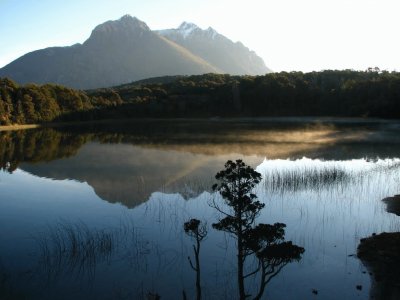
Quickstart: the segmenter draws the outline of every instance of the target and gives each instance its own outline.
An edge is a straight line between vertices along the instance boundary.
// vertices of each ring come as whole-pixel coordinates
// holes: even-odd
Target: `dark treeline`
[[[364,72],[350,70],[313,72],[309,73],[293,72],[270,73],[263,76],[234,76],[218,74],[209,74],[193,76],[178,76],[152,79],[116,87],[86,91],[79,91],[52,84],[20,86],[8,79],[0,79],[0,124],[25,123],[36,123],[54,121],[84,121],[88,120],[139,117],[198,117],[225,116],[229,117],[240,116],[323,116],[400,118],[400,73],[372,69]]]
[[[26,124],[48,122],[60,119],[65,115],[85,111],[89,111],[99,107],[104,108],[111,105],[121,104],[122,102],[117,96],[111,92],[105,93],[101,96],[97,97],[93,96],[88,96],[86,92],[72,89],[58,85],[50,84],[41,85],[31,84],[21,86],[7,78],[0,79],[0,125],[17,124]]]
[[[75,155],[81,146],[82,146],[92,138],[91,134],[79,135],[58,131],[48,128],[44,129],[19,131],[8,131],[0,134],[0,170],[5,170],[11,173],[18,167],[21,162],[27,162],[34,163],[54,160]]]

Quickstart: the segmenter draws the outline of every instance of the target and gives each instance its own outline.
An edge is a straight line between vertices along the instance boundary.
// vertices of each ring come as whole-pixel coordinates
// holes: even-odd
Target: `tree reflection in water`
[[[300,259],[305,249],[294,244],[290,241],[285,241],[285,224],[281,223],[269,224],[255,223],[265,205],[257,200],[257,196],[252,192],[254,188],[261,180],[261,174],[240,160],[226,162],[225,169],[217,173],[216,178],[218,182],[213,187],[223,198],[215,197],[210,206],[220,214],[220,218],[211,226],[215,229],[226,232],[235,238],[236,244],[237,268],[236,270],[239,299],[261,299],[269,282],[289,263]],[[61,223],[50,229],[39,241],[41,251],[40,264],[49,281],[54,282],[69,275],[78,278],[85,274],[93,280],[97,265],[108,264],[117,261],[133,260],[144,263],[148,255],[152,259],[158,260],[167,253],[153,244],[154,251],[146,250],[148,243],[141,240],[131,224],[108,230],[100,230],[88,227],[84,224],[75,224]],[[184,232],[193,239],[193,256],[188,258],[190,267],[196,272],[196,299],[203,298],[201,282],[201,244],[206,238],[208,233],[206,223],[196,219],[191,219],[183,225]],[[254,289],[249,286],[250,277],[257,284]],[[182,297],[186,300],[186,294],[184,290]],[[179,291],[175,290],[175,296]]]

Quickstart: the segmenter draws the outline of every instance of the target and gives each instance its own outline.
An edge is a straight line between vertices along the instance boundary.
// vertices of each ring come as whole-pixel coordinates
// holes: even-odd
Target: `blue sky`
[[[351,69],[362,70],[377,66],[383,69],[400,71],[400,40],[399,36],[400,22],[400,1],[396,0],[243,0],[119,0],[71,0],[67,1],[51,0],[0,0],[0,68],[27,52],[51,46],[65,46],[86,40],[95,26],[108,20],[118,19],[125,14],[135,16],[147,23],[151,29],[160,29],[176,27],[183,21],[192,22],[203,28],[212,27],[234,41],[239,40],[262,57],[268,66],[276,71],[307,71],[329,69]]]

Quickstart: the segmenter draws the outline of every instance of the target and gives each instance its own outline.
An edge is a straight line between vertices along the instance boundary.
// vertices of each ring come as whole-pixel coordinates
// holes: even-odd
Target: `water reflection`
[[[183,222],[196,217],[213,222],[216,218],[215,211],[208,206],[214,195],[206,192],[188,201],[178,194],[153,193],[147,201],[131,210],[121,210],[121,206],[108,204],[88,194],[75,194],[74,189],[80,186],[76,183],[69,186],[58,185],[59,192],[54,191],[48,202],[42,203],[32,198],[34,194],[29,184],[23,187],[31,198],[4,200],[0,201],[2,221],[1,251],[7,258],[7,269],[14,273],[26,274],[27,269],[38,271],[37,265],[29,266],[30,262],[36,264],[41,255],[41,249],[29,244],[20,247],[16,241],[28,236],[41,234],[48,242],[52,241],[48,221],[54,231],[67,234],[68,230],[57,229],[61,218],[68,220],[67,229],[83,222],[90,232],[89,236],[95,236],[105,230],[105,234],[114,234],[121,231],[121,219],[132,221],[136,236],[136,247],[124,242],[130,240],[129,235],[122,234],[121,244],[113,249],[110,259],[97,259],[95,270],[83,277],[82,272],[68,272],[69,250],[64,254],[61,273],[53,270],[51,274],[59,274],[52,280],[52,286],[44,285],[42,280],[47,276],[42,264],[42,271],[32,273],[45,276],[27,280],[26,275],[15,289],[32,294],[31,299],[61,299],[58,294],[63,290],[66,299],[73,297],[77,299],[104,298],[125,298],[144,299],[149,292],[161,295],[168,299],[181,296],[184,289],[189,299],[196,297],[195,278],[186,257],[193,254],[192,242],[184,237]],[[399,182],[399,171],[390,167],[385,170],[381,161],[369,162],[362,161],[374,170],[380,170],[361,180],[359,185],[338,184],[334,188],[323,186],[317,190],[299,189],[282,194],[278,189],[270,190],[264,180],[258,187],[257,194],[266,206],[260,217],[260,222],[270,223],[283,222],[287,224],[287,239],[305,247],[306,251],[301,264],[294,266],[287,266],[278,277],[270,282],[264,296],[273,299],[309,299],[313,288],[319,290],[319,295],[325,299],[335,299],[341,295],[348,298],[367,295],[369,279],[355,259],[349,256],[357,245],[359,239],[373,232],[398,229],[400,224],[384,212],[384,206],[380,207],[382,195],[394,190]],[[223,299],[236,298],[235,275],[235,242],[212,229],[202,243],[202,293],[205,299]],[[10,187],[10,194],[18,194],[18,187],[32,179],[31,175],[12,186],[8,180],[22,174],[18,171],[11,175],[2,174],[0,184]],[[288,169],[301,170],[304,160],[286,162],[291,165],[275,170],[284,172]],[[257,169],[262,175],[273,166],[274,160],[263,162]],[[50,180],[42,180],[43,197],[47,192],[46,185],[53,186],[62,182]],[[351,166],[356,170],[364,169],[349,162],[337,162],[346,172]],[[327,169],[331,162],[313,161],[318,168]],[[54,208],[33,222],[39,211],[47,210],[49,206]],[[19,218],[21,207],[29,207],[29,214]],[[259,282],[250,281],[249,289],[256,290]],[[64,290],[70,287],[80,292],[74,295]],[[15,258],[23,264],[20,268],[13,266]],[[13,220],[5,218],[5,213],[15,216]],[[362,291],[355,289],[356,284],[365,287]],[[18,223],[31,222],[19,229]],[[57,199],[61,194],[65,194],[65,200]],[[12,246],[7,252],[6,244],[11,242]],[[10,239],[3,240],[5,234],[10,235]],[[343,290],[334,289],[339,285],[343,286]],[[51,265],[58,266],[56,258]],[[70,211],[70,207],[76,207],[77,211]],[[9,232],[10,225],[17,227]],[[87,267],[81,270],[91,270]]]
[[[225,165],[227,169],[218,173],[216,177],[219,183],[215,185],[225,202],[225,206],[216,204],[215,197],[210,205],[224,216],[213,224],[213,228],[230,233],[235,238],[236,250],[228,252],[237,253],[237,266],[239,298],[243,300],[251,296],[249,287],[246,283],[253,277],[259,281],[251,299],[262,299],[267,284],[282,271],[283,267],[295,260],[299,260],[305,249],[295,245],[290,241],[285,241],[285,223],[276,223],[272,225],[260,223],[256,224],[256,220],[265,204],[257,200],[257,196],[252,193],[255,186],[261,179],[261,175],[238,159],[235,163],[228,161]],[[33,281],[40,280],[46,289],[72,278],[81,284],[87,280],[88,285],[96,280],[96,270],[104,265],[114,264],[118,261],[131,266],[131,270],[147,272],[147,268],[143,265],[146,255],[150,255],[150,260],[161,259],[160,251],[166,251],[162,247],[158,248],[157,241],[152,242],[146,241],[139,237],[137,230],[130,219],[126,219],[115,228],[108,228],[102,229],[92,228],[82,222],[77,223],[59,222],[47,227],[36,239],[39,249],[38,265],[35,269]],[[192,219],[183,225],[185,233],[197,242],[193,245],[194,261],[188,256],[189,265],[196,273],[196,299],[202,299],[201,271],[200,251],[202,243],[208,232],[206,222],[201,222],[196,219]],[[147,295],[154,297],[159,297],[158,293],[153,293],[149,291]],[[183,288],[183,296],[186,300],[186,292]],[[249,263],[250,257],[255,261]],[[177,236],[182,232],[176,231]]]
[[[96,265],[105,262],[109,263],[112,255],[118,243],[119,231],[90,229],[85,223],[81,222],[76,224],[64,223],[53,224],[40,236],[36,238],[39,245],[40,251],[39,265],[40,269],[38,272],[44,272],[48,284],[52,284],[61,278],[64,274],[81,279],[87,276],[92,279],[95,275]],[[131,238],[128,233],[127,237]]]
[[[288,126],[270,127],[259,124],[239,124],[229,128],[205,124],[200,127],[163,123],[151,128],[130,124],[131,130],[124,129],[119,131],[87,129],[78,134],[70,129],[0,133],[0,154],[2,167],[10,172],[0,172],[0,255],[3,259],[4,268],[0,271],[0,279],[7,277],[3,290],[12,295],[23,295],[28,299],[144,299],[150,294],[159,294],[164,299],[182,298],[183,289],[190,300],[196,297],[196,274],[190,267],[187,256],[193,257],[193,241],[185,236],[183,223],[195,217],[210,224],[216,220],[216,212],[208,205],[215,196],[212,192],[213,175],[221,169],[226,160],[241,157],[264,177],[255,192],[265,207],[258,220],[265,224],[286,223],[285,238],[306,249],[300,264],[288,264],[277,277],[269,283],[263,295],[269,299],[311,299],[313,289],[324,299],[368,298],[369,275],[353,256],[360,239],[375,232],[400,230],[399,217],[387,213],[381,199],[397,194],[400,181],[398,136],[394,128],[361,125],[352,129],[341,125],[301,125],[298,129]],[[222,232],[210,230],[201,244],[201,275],[202,299],[228,299],[237,298],[235,241]],[[79,242],[62,244],[55,236],[66,236],[62,241],[68,241],[69,237],[89,246],[78,248]],[[248,290],[257,291],[260,280],[248,280]],[[125,220],[131,221],[135,234],[124,233]],[[46,241],[47,247],[42,246],[37,240]],[[70,232],[80,228],[83,234]],[[91,259],[89,253],[94,253],[97,259]],[[55,258],[46,260],[46,253]],[[258,260],[250,261],[256,268]],[[362,290],[355,289],[361,284]]]
[[[327,124],[313,123],[297,124],[240,122],[242,123],[210,122],[160,122],[150,123],[136,122],[117,126],[108,124],[99,127],[32,130],[0,133],[0,161],[2,168],[12,172],[18,167],[38,176],[62,180],[71,179],[89,183],[101,198],[113,203],[117,202],[122,203],[128,207],[133,207],[143,202],[155,191],[163,191],[167,193],[181,193],[187,199],[198,195],[211,186],[210,174],[215,174],[220,166],[228,159],[244,158],[248,164],[254,167],[260,164],[264,159],[313,157],[339,159],[372,157],[395,157],[400,149],[400,136],[393,125],[372,124]]]

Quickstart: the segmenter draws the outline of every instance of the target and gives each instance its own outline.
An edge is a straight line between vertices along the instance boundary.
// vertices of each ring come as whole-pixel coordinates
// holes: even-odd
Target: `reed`
[[[264,173],[264,178],[263,183],[265,188],[272,193],[279,193],[296,192],[302,190],[319,190],[333,186],[350,184],[354,178],[354,174],[352,174],[343,168],[339,166],[311,167],[303,166],[305,167],[298,167],[294,169],[286,169],[282,170],[274,169]]]
[[[117,236],[116,232],[111,230],[97,229],[90,228],[84,223],[71,224],[71,223],[62,222],[54,226],[48,227],[47,231],[44,235],[37,238],[40,251],[40,264],[46,273],[49,280],[54,279],[59,277],[61,273],[67,271],[72,273],[81,274],[88,273],[90,276],[94,274],[96,263],[103,262],[109,260],[115,247]]]

